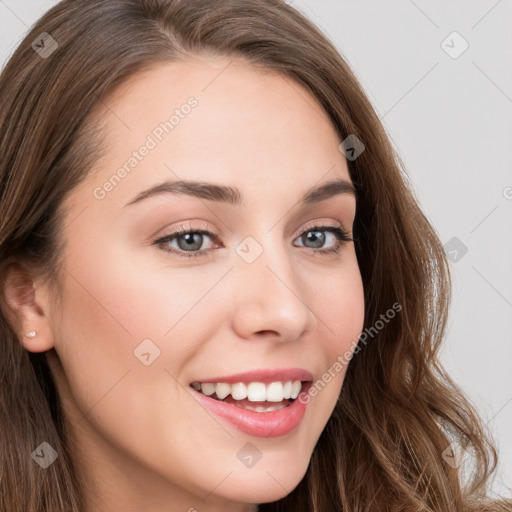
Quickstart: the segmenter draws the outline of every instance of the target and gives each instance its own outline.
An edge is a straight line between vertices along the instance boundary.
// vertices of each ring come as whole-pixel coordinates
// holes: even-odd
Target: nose
[[[241,338],[248,339],[266,338],[282,342],[297,340],[307,331],[314,329],[317,319],[313,310],[315,304],[310,304],[312,295],[307,293],[306,284],[300,280],[297,270],[293,268],[293,263],[283,247],[271,249],[265,248],[259,257],[253,263],[248,263],[241,258],[237,262],[232,277],[235,283],[234,298],[234,314],[232,318],[232,324],[234,329]]]

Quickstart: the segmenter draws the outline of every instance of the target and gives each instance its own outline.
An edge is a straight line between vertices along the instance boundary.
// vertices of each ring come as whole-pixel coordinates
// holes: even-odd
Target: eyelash
[[[193,229],[182,226],[175,231],[155,241],[153,244],[158,246],[166,252],[172,253],[184,258],[202,257],[210,249],[199,251],[183,251],[164,247],[167,243],[181,236],[188,234],[195,234],[208,235],[216,244],[219,240],[219,236],[207,229]],[[350,237],[342,226],[334,225],[314,225],[305,229],[297,238],[313,231],[325,231],[333,233],[337,237],[337,242],[334,248],[328,249],[316,249],[306,248],[307,251],[315,255],[339,254],[344,242],[351,242],[355,240]]]

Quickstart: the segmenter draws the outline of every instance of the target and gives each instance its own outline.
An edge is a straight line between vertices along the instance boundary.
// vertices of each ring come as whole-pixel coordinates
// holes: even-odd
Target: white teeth
[[[215,391],[216,386],[212,383],[203,383],[205,384],[201,384],[201,389],[204,394],[208,396],[212,395]]]
[[[217,397],[221,400],[228,396],[231,392],[231,385],[230,385],[226,383],[218,383],[215,388],[216,390]]]
[[[248,397],[247,397],[249,401],[266,401],[266,387],[264,383],[257,382],[253,382],[248,385]]]
[[[246,398],[248,393],[247,390],[247,386],[243,383],[236,383],[231,386],[231,395],[233,399],[238,400],[242,400]]]
[[[227,384],[229,383],[201,383],[196,381],[191,384],[193,388],[208,396],[212,396],[215,392],[218,399],[222,400],[231,394],[232,398],[236,400],[242,400],[247,399],[252,402],[262,402],[266,401],[273,402],[282,402],[283,400],[296,399],[302,388],[302,382],[298,380],[294,381],[277,381],[267,384],[259,382]]]
[[[291,397],[292,399],[296,399],[301,389],[301,382],[299,381],[294,381],[293,384],[291,393]]]
[[[292,385],[293,387],[293,382],[289,381],[285,383],[283,391],[283,396],[285,399],[289,399],[291,397]]]
[[[281,382],[273,382],[268,385],[266,392],[267,397],[267,401],[274,402],[281,402],[283,399],[283,386]]]

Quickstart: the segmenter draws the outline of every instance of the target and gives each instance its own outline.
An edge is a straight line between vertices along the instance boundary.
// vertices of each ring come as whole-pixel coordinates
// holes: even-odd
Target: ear
[[[31,271],[27,268],[13,262],[5,268],[2,276],[1,289],[8,310],[6,313],[12,327],[17,334],[20,341],[29,352],[44,352],[54,347],[54,338],[49,319],[49,302],[42,286],[37,287]],[[26,334],[35,331],[36,335],[28,338]]]

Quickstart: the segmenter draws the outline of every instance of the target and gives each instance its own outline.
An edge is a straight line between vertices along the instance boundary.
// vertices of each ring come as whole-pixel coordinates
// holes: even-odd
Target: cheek
[[[342,272],[333,275],[330,279],[323,279],[322,291],[317,293],[317,297],[312,308],[318,314],[318,344],[321,349],[322,366],[320,375],[309,390],[308,397],[311,411],[319,418],[327,419],[334,408],[339,395],[348,366],[352,358],[364,325],[365,306],[363,285],[357,262],[355,258],[348,258]]]
[[[318,298],[315,305],[319,313],[319,327],[325,330],[325,342],[324,349],[331,362],[347,351],[353,349],[364,326],[365,305],[363,283],[354,254],[338,274],[333,273],[329,279],[324,279],[322,291],[318,294]]]
[[[68,380],[82,408],[86,410],[128,372],[143,371],[146,389],[156,385],[166,369],[179,379],[181,369],[196,351],[203,325],[209,325],[213,313],[211,301],[200,301],[219,277],[212,275],[202,277],[197,269],[187,270],[149,267],[148,263],[107,251],[104,244],[100,262],[92,246],[67,258],[63,308],[56,338],[56,349],[68,374]],[[136,400],[139,392],[135,392],[130,401]],[[137,389],[142,390],[143,386],[138,385]]]
[[[134,343],[147,338],[160,338],[164,336],[188,314],[192,311],[208,288],[208,282],[213,276],[202,278],[200,270],[165,267],[165,260],[160,258],[157,264],[152,258],[131,256],[129,250],[120,244],[118,249],[111,247],[109,252],[104,246],[100,261],[93,250],[73,256],[66,266],[69,273],[68,306],[82,325],[80,332],[86,332],[90,329],[103,331],[109,335],[114,332],[117,337],[122,336]],[[144,253],[148,253],[153,249],[148,248]]]
[[[63,309],[60,313],[60,318],[55,344],[56,350],[63,364],[71,390],[81,409],[86,412],[120,380],[119,388],[123,386],[121,379],[128,372],[144,366],[136,357],[134,350],[145,339],[159,340],[156,344],[161,345],[160,340],[164,327],[157,322],[162,308],[167,307],[172,311],[173,305],[156,296],[154,292],[157,288],[143,287],[146,280],[142,274],[127,268],[124,259],[113,257],[103,250],[100,261],[90,245],[77,257],[69,257],[66,262]],[[147,375],[151,379],[152,372],[148,370]]]

